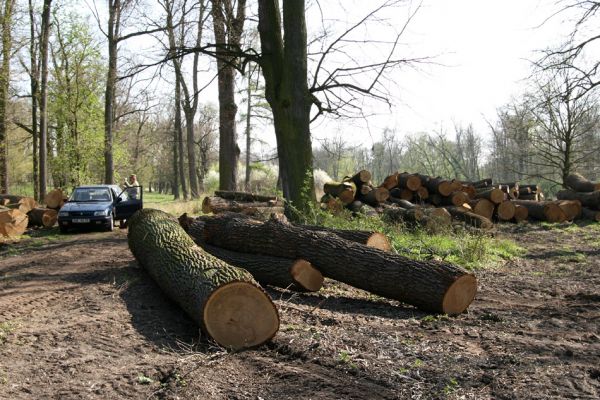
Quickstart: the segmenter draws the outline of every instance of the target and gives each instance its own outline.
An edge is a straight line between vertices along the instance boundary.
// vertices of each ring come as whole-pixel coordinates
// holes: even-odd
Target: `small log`
[[[295,224],[295,226],[312,231],[326,232],[327,233],[336,235],[346,240],[362,244],[368,247],[376,248],[385,251],[391,251],[391,243],[385,234],[376,231],[354,230],[338,229],[312,225]]]
[[[505,200],[505,195],[503,191],[499,189],[495,188],[491,189],[488,189],[477,193],[476,198],[484,198],[491,201],[491,202],[495,204],[499,204],[503,201]]]
[[[399,173],[397,172],[387,177],[386,177],[381,185],[381,186],[386,188],[386,189],[390,190],[398,186],[399,182]]]
[[[360,200],[372,206],[377,206],[381,203],[385,202],[390,196],[390,192],[384,187],[377,187],[372,190],[365,195],[360,197]]]
[[[305,259],[321,271],[323,275],[387,298],[394,299],[413,305],[425,311],[455,315],[463,312],[473,300],[477,289],[477,282],[475,276],[461,268],[446,262],[413,260],[403,256],[371,248],[322,232],[310,231],[273,219],[263,224],[258,224],[227,214],[221,214],[206,220],[204,239],[210,244],[243,252],[259,253],[286,258],[295,257]]]
[[[372,176],[370,171],[366,170],[361,170],[351,177],[343,180],[345,181],[349,180],[351,181],[355,184],[357,188],[359,188],[364,184],[368,184],[371,180]]]
[[[442,206],[444,201],[444,196],[443,196],[438,193],[433,193],[435,194],[430,195],[428,201],[433,205],[437,207]]]
[[[452,192],[449,196],[445,197],[442,197],[442,205],[448,205],[461,206],[466,203],[467,203],[469,199],[466,193],[460,190]]]
[[[0,199],[2,199],[4,203],[3,206],[15,209],[16,207],[20,211],[24,213],[28,212],[39,205],[37,203],[33,197],[12,195],[6,194],[0,194]]]
[[[342,182],[329,182],[324,184],[324,192],[333,196],[340,199],[343,204],[346,205],[354,201],[357,188],[353,182],[349,181]]]
[[[596,209],[600,209],[600,190],[591,192],[577,192],[570,190],[562,190],[557,193],[557,199],[562,200],[579,200],[582,206],[589,208]]]
[[[460,190],[467,194],[467,195],[470,199],[474,199],[477,193],[475,187],[471,185],[467,185],[463,184]]]
[[[565,185],[571,189],[576,192],[589,192],[600,191],[600,183],[592,182],[580,174],[575,172],[570,174],[566,177],[564,181]]]
[[[321,198],[321,207],[322,209],[327,210],[333,214],[336,215],[342,211],[344,207],[340,200],[330,195],[326,194]]]
[[[424,217],[420,222],[426,231],[433,233],[441,231],[451,226],[452,221],[452,217],[450,213],[444,208],[435,208],[423,208]]]
[[[451,181],[445,180],[440,177],[435,178],[431,178],[427,181],[426,186],[430,194],[438,194],[442,196],[449,196],[455,189],[455,187]]]
[[[421,201],[425,200],[429,198],[429,193],[428,189],[424,186],[420,186],[415,193],[417,199]]]
[[[469,201],[468,203],[471,207],[474,214],[480,215],[490,220],[493,218],[494,213],[495,209],[495,205],[490,200],[483,198]]]
[[[407,209],[418,208],[419,206],[409,201],[404,199],[394,198],[390,197],[390,201],[402,208]]]
[[[261,195],[248,192],[234,191],[216,190],[214,196],[229,200],[232,200],[240,202],[276,202],[281,200],[277,196],[273,195]]]
[[[27,214],[23,213],[17,209],[10,209],[8,210],[0,211],[0,234],[6,237],[14,237],[23,235],[27,228],[28,224],[28,218]]]
[[[515,205],[514,222],[519,223],[525,221],[528,219],[529,213],[527,208],[521,205]]]
[[[237,212],[249,214],[252,214],[256,208],[275,207],[283,207],[283,203],[280,201],[256,202],[240,202],[233,200],[228,200],[220,197],[212,196],[206,196],[202,203],[202,213],[213,213],[215,214],[225,212]]]
[[[492,178],[486,178],[478,181],[468,183],[475,188],[485,188],[491,186],[493,181]]]
[[[358,200],[356,200],[346,206],[349,210],[356,214],[362,214],[368,216],[377,216],[378,212],[372,207],[366,204],[365,204]]]
[[[505,221],[509,221],[513,219],[515,214],[515,206],[511,200],[505,200],[496,206],[496,215],[498,220]]]
[[[389,222],[393,222],[408,223],[414,225],[422,220],[424,216],[422,209],[418,208],[406,209],[399,207],[392,207],[384,210],[383,215],[384,219]]]
[[[360,193],[361,195],[365,195],[372,191],[373,189],[373,187],[371,185],[367,184],[362,184],[360,187]]]
[[[414,198],[414,192],[408,189],[404,188],[405,189],[399,188],[394,188],[389,192],[390,196],[405,200],[410,201]]]
[[[40,226],[48,228],[52,227],[56,224],[57,220],[58,213],[56,210],[49,208],[43,208],[39,207],[35,208],[28,213],[29,221],[29,226]]]
[[[401,188],[405,188],[410,190],[413,192],[417,191],[421,187],[422,183],[420,177],[415,174],[410,174],[406,172],[399,174],[398,181],[398,186]]]
[[[446,206],[445,209],[451,214],[453,218],[464,222],[469,225],[481,229],[489,229],[493,228],[493,222],[486,218],[476,214],[463,207],[450,206]]]
[[[567,221],[572,221],[578,218],[582,211],[582,206],[580,201],[576,200],[559,200],[555,202],[563,211],[565,213]]]
[[[451,184],[452,192],[459,191],[463,190],[462,189],[463,183],[460,181],[456,179],[452,179],[451,182]]]
[[[50,191],[46,194],[44,198],[44,202],[47,208],[58,209],[63,206],[65,195],[61,188],[57,188]]]
[[[600,222],[600,211],[594,210],[592,210],[588,208],[582,207],[582,211],[579,217],[579,219],[592,220],[590,221]]]
[[[526,207],[528,209],[529,217],[537,220],[550,222],[551,223],[557,223],[566,221],[567,219],[566,215],[562,209],[554,202],[539,202],[528,200],[513,200],[514,204]]]

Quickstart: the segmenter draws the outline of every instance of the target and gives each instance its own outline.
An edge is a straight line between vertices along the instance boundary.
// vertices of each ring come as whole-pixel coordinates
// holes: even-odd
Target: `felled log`
[[[364,203],[368,204],[375,207],[384,202],[389,198],[390,192],[384,187],[377,187],[370,191],[366,194],[360,196],[360,200]]]
[[[229,200],[232,200],[240,202],[276,202],[280,200],[277,196],[273,195],[261,195],[248,192],[236,191],[216,190],[214,196]]]
[[[372,191],[373,189],[373,187],[371,185],[367,184],[362,184],[360,187],[359,191],[360,195],[365,195]]]
[[[364,184],[368,184],[371,180],[372,176],[370,171],[366,170],[361,170],[354,175],[348,179],[344,179],[345,181],[348,180],[352,181],[356,186],[358,188],[359,188]]]
[[[495,206],[492,202],[484,198],[480,198],[482,199],[477,199],[471,200],[467,203],[471,206],[473,213],[480,215],[490,220],[492,219],[495,210]]]
[[[505,200],[505,195],[503,191],[499,189],[495,188],[491,188],[493,189],[486,189],[482,191],[477,192],[476,198],[484,198],[491,201],[491,202],[495,204],[499,204],[503,201]]]
[[[592,220],[590,221],[600,222],[600,211],[594,210],[592,210],[588,208],[582,207],[582,210],[579,219]]]
[[[570,174],[565,178],[564,183],[575,192],[589,192],[600,191],[600,182],[598,183],[592,182],[580,174],[575,172]]]
[[[441,198],[441,204],[444,205],[448,205],[461,206],[469,201],[468,197],[466,193],[462,191],[458,190],[451,193],[449,196]]]
[[[285,210],[283,206],[278,206],[276,207],[254,207],[245,209],[241,213],[245,215],[251,216],[253,218],[263,221],[268,220],[272,214],[280,215],[284,215]]]
[[[483,188],[491,186],[493,181],[492,178],[488,178],[477,181],[468,183],[471,185],[475,188]]]
[[[23,235],[26,230],[28,223],[28,218],[27,214],[23,213],[17,209],[9,209],[7,210],[0,211],[0,234],[6,237],[14,237],[18,236]]]
[[[232,200],[228,200],[220,197],[212,196],[206,196],[202,203],[202,213],[213,213],[215,214],[225,212],[236,212],[252,214],[254,209],[269,207],[283,207],[283,203],[280,201],[256,202],[243,202]]]
[[[513,220],[518,223],[525,221],[528,219],[529,213],[527,208],[521,205],[515,205],[515,211],[514,215]]]
[[[418,198],[416,199],[422,201],[428,199],[429,195],[429,192],[426,187],[422,186],[420,187],[419,187],[415,193],[415,197]]]
[[[528,209],[529,217],[537,220],[550,222],[553,223],[563,222],[567,220],[567,218],[564,212],[556,203],[550,202],[539,202],[528,200],[513,200],[514,204],[526,207]]]
[[[23,213],[27,213],[38,205],[34,198],[26,196],[22,196],[6,194],[0,194],[0,199],[4,200],[4,206],[14,209],[18,209]]]
[[[234,349],[239,349],[257,346],[271,339],[279,329],[279,318],[277,310],[269,297],[256,282],[248,271],[234,267],[215,257],[198,247],[179,225],[173,217],[159,210],[145,209],[137,212],[129,221],[128,241],[130,249],[138,262],[169,297],[181,306],[184,311],[211,337],[222,346]]]
[[[559,200],[555,203],[564,211],[567,221],[572,221],[578,218],[582,211],[582,207],[581,203],[577,200]]]
[[[345,206],[353,201],[354,201],[357,188],[353,182],[349,181],[342,182],[329,182],[324,184],[324,192],[333,196],[339,199]]]
[[[354,213],[358,214],[359,213],[368,216],[376,216],[379,214],[378,213],[374,208],[369,205],[363,203],[360,201],[356,200],[346,206],[348,209]]]
[[[471,185],[467,184],[463,184],[460,190],[467,194],[467,195],[470,199],[474,199],[477,193],[475,187]]]
[[[344,204],[338,199],[330,195],[326,194],[321,198],[321,205],[322,209],[325,209],[329,211],[333,214],[335,215],[342,211],[344,207]]]
[[[557,199],[562,200],[579,200],[582,206],[594,209],[600,209],[600,190],[592,192],[577,192],[570,190],[562,190],[557,193]]]
[[[515,214],[515,206],[511,200],[505,200],[496,206],[495,214],[499,220],[504,221],[509,221],[513,219]]]
[[[446,206],[445,209],[451,214],[453,218],[464,222],[468,225],[481,229],[489,229],[493,228],[493,223],[488,219],[480,215],[476,214],[469,210],[463,207],[451,206]]]
[[[414,192],[418,190],[422,185],[421,178],[416,174],[410,174],[405,172],[398,175],[398,187],[408,189]]]
[[[534,201],[538,202],[541,201],[538,193],[531,193],[527,194],[519,194],[518,200],[527,200]]]
[[[52,227],[56,224],[57,220],[58,213],[55,209],[37,207],[39,208],[35,208],[28,213],[29,221],[29,226],[40,226],[48,228]]]
[[[415,208],[407,209],[399,207],[393,207],[384,209],[383,215],[384,219],[389,222],[396,223],[407,223],[411,225],[418,224],[424,217],[423,211],[419,208]]]
[[[455,189],[451,181],[445,180],[440,177],[435,178],[431,178],[427,181],[425,185],[428,190],[430,195],[434,194],[438,194],[442,196],[449,196]]]
[[[205,220],[205,239],[208,243],[237,251],[259,253],[288,258],[302,258],[310,262],[326,276],[379,295],[414,305],[425,311],[452,314],[459,314],[467,308],[474,298],[477,287],[476,276],[450,263],[431,261],[415,261],[400,255],[381,251],[322,232],[306,230],[274,219],[260,225],[233,215],[221,214]]]
[[[414,196],[414,192],[409,189],[405,188],[395,188],[391,190],[390,189],[389,195],[399,199],[407,200],[405,201],[410,201],[412,200]]]
[[[61,208],[64,202],[65,195],[62,189],[57,188],[50,191],[46,194],[43,200],[47,208],[57,209]]]
[[[397,172],[393,174],[386,177],[381,185],[381,186],[387,188],[385,189],[390,190],[398,186],[399,180],[399,173]]]

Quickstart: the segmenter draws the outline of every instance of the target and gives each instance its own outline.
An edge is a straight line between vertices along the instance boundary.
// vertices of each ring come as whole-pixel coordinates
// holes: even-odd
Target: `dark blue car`
[[[125,226],[126,220],[138,210],[143,207],[143,191],[141,186],[122,189],[116,185],[95,185],[91,186],[82,186],[75,188],[69,199],[58,213],[58,222],[61,233],[65,233],[71,228],[86,227],[100,227],[112,232],[116,221],[121,221],[121,227]]]

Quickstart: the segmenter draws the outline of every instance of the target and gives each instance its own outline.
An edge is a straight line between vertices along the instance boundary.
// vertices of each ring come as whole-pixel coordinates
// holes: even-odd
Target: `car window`
[[[70,200],[75,202],[98,201],[111,201],[111,196],[109,190],[106,188],[76,188],[72,195]]]

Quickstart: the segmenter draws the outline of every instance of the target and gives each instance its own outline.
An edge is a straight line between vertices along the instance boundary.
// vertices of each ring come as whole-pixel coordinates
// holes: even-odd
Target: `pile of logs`
[[[28,227],[40,227],[49,228],[54,226],[57,221],[58,211],[63,204],[65,200],[63,192],[59,189],[54,189],[45,197],[46,207],[40,206],[32,197],[7,194],[0,194],[0,235],[7,237],[14,237],[23,235]]]
[[[202,212],[206,214],[210,213],[217,214],[225,212],[234,212],[254,217],[260,219],[267,219],[271,213],[284,213],[284,202],[276,196],[264,195],[260,195],[246,192],[228,191],[217,190],[214,195],[205,197],[202,203]]]
[[[389,243],[385,235],[375,232],[333,229],[315,226],[291,224],[281,215],[274,214],[264,223],[247,216],[231,213],[225,213],[214,216],[191,218],[184,214],[179,219],[180,224],[204,251],[236,267],[243,268],[250,272],[259,283],[303,291],[319,291],[324,276],[387,298],[401,301],[415,306],[427,312],[458,314],[464,311],[473,300],[477,289],[477,283],[474,275],[450,263],[433,261],[416,261],[391,252]]]
[[[590,181],[579,173],[572,173],[566,177],[565,182],[569,189],[562,190],[557,193],[558,202],[579,202],[578,218],[583,219],[587,219],[595,221],[600,221],[600,183],[595,183]]]
[[[340,182],[329,182],[324,185],[325,194],[321,200],[322,207],[336,213],[345,208],[355,213],[361,212],[368,215],[383,214],[387,220],[426,227],[428,230],[448,226],[455,220],[461,221],[468,225],[483,229],[493,228],[493,222],[520,222],[530,219],[552,222],[563,222],[581,218],[597,220],[596,215],[581,209],[581,203],[596,204],[592,194],[562,194],[558,201],[544,201],[544,195],[538,185],[524,185],[517,182],[501,183],[493,183],[491,178],[475,182],[462,182],[456,179],[446,179],[414,173],[396,173],[389,176],[378,187],[372,184],[370,171],[362,170],[353,176],[347,177]]]

